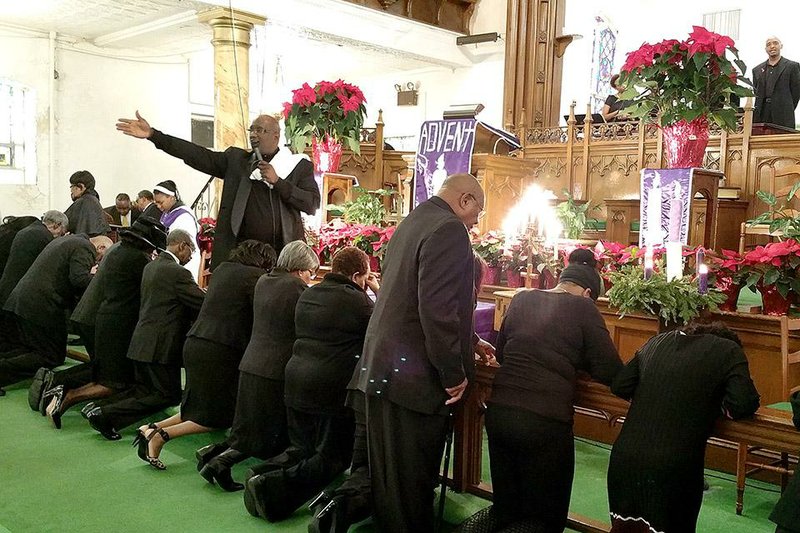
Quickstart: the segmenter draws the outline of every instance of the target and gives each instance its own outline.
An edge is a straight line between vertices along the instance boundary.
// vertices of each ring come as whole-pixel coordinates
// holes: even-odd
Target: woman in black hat
[[[183,203],[175,183],[171,180],[166,180],[157,184],[153,190],[154,202],[162,212],[160,222],[167,228],[167,232],[177,229],[181,229],[185,231],[197,241],[198,229],[198,224],[193,210]],[[200,253],[194,252],[190,261],[185,266],[191,273],[196,282],[198,281],[200,265]]]
[[[573,418],[573,402],[578,369],[584,370],[601,383],[610,384],[622,364],[601,315],[594,304],[600,292],[601,282],[592,251],[578,248],[569,257],[569,265],[562,273],[558,284],[554,289],[522,291],[513,298],[503,321],[496,344],[496,358],[501,367],[496,374],[486,416],[494,500],[492,515],[498,529],[517,522],[525,522],[537,531],[561,533],[566,525],[574,469]]]
[[[82,365],[63,371],[64,375],[53,378],[57,382],[70,384],[56,386],[45,393],[45,398],[50,398],[45,412],[58,430],[61,426],[61,417],[68,408],[77,403],[92,399],[106,398],[131,386],[134,381],[131,362],[126,356],[131,337],[137,323],[139,312],[141,279],[144,268],[151,260],[154,251],[166,247],[166,231],[163,225],[149,217],[140,216],[130,228],[120,232],[120,244],[113,247],[105,256],[91,284],[99,284],[93,289],[101,301],[96,316],[95,357],[90,363],[92,371],[91,382],[72,388],[76,385],[69,377],[68,373],[80,373]]]

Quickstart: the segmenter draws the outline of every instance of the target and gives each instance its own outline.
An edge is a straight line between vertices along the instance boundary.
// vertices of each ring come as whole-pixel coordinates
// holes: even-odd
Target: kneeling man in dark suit
[[[196,317],[204,300],[205,292],[197,286],[188,270],[182,267],[190,260],[195,248],[194,239],[184,230],[174,230],[168,234],[166,250],[144,268],[141,287],[141,301],[139,319],[129,346],[127,357],[133,361],[136,386],[128,397],[92,410],[86,415],[91,426],[109,440],[116,440],[120,438],[116,430],[126,427],[163,409],[181,403],[181,384],[182,348],[192,319]]]

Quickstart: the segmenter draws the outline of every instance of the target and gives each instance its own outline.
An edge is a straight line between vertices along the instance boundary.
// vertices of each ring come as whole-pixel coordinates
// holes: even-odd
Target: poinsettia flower
[[[652,66],[655,53],[654,47],[648,43],[643,43],[640,48],[627,54],[626,61],[621,70],[627,72],[635,71],[640,72],[645,67]]]
[[[689,43],[688,56],[691,57],[696,53],[701,52],[710,53],[719,56],[723,56],[728,47],[733,48],[735,43],[730,37],[721,35],[710,31],[703,27],[699,26],[693,26],[693,30],[689,37],[688,42]]]
[[[288,118],[289,115],[294,105],[290,102],[284,102],[283,105],[283,115],[284,119]]]
[[[314,90],[308,83],[304,83],[300,89],[292,90],[293,96],[292,103],[297,104],[304,107],[316,103],[317,94]]]

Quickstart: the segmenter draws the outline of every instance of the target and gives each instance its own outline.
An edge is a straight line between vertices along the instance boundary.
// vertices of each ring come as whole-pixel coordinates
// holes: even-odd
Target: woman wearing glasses
[[[319,265],[318,255],[303,241],[292,241],[283,248],[272,272],[261,277],[255,287],[253,310],[253,324],[251,337],[239,367],[239,385],[233,424],[226,448],[215,446],[202,449],[198,452],[200,474],[210,483],[217,483],[226,491],[242,490],[243,485],[233,481],[230,467],[250,457],[269,459],[284,450],[288,442],[286,426],[286,409],[284,403],[284,370],[291,355],[295,339],[295,308],[298,300],[314,277]]]

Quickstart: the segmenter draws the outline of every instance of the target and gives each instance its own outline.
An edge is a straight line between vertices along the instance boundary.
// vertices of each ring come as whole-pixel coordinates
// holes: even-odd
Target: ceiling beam
[[[100,47],[153,32],[158,31],[190,22],[197,21],[197,12],[194,10],[190,10],[170,16],[159,18],[149,22],[114,32],[99,36],[92,41],[94,45]]]

